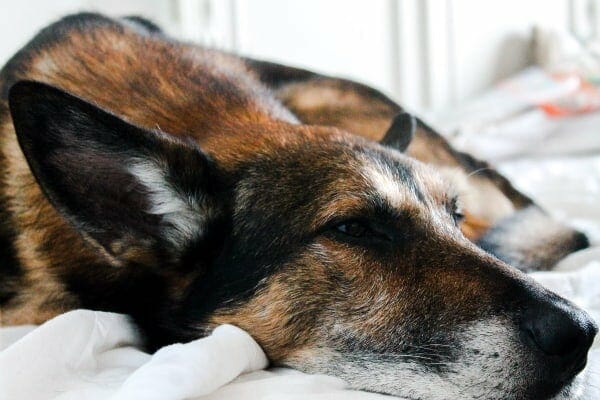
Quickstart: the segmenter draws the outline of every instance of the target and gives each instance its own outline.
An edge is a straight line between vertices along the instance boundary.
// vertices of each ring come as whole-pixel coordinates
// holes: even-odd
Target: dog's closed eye
[[[333,229],[339,234],[355,239],[362,239],[360,238],[369,239],[390,241],[393,239],[383,230],[366,221],[354,220],[348,220],[335,225]]]
[[[336,230],[342,233],[356,238],[363,237],[368,234],[371,233],[369,227],[362,223],[357,221],[349,221],[336,226]]]
[[[458,225],[464,220],[465,216],[459,201],[457,197],[453,197],[449,203],[448,205],[448,209],[453,218],[456,225]]]

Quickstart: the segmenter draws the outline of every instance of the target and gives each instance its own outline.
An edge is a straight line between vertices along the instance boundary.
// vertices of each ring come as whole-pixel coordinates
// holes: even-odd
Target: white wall
[[[21,46],[42,26],[68,12],[93,9],[115,15],[140,13],[158,22],[174,35],[249,55],[305,67],[362,81],[377,87],[416,111],[443,109],[461,103],[530,62],[530,30],[535,24],[581,31],[591,4],[597,4],[600,0],[504,0],[500,1],[466,0],[103,0],[54,0],[2,1],[0,6],[0,60],[5,60]]]
[[[346,76],[374,85],[416,110],[441,109],[457,104],[475,95],[499,80],[522,68],[530,62],[530,42],[532,27],[536,24],[564,29],[568,28],[571,0],[513,0],[493,1],[471,0],[303,0],[236,0],[234,4],[236,11],[237,40],[233,48],[246,54],[304,66],[328,73]]]
[[[238,29],[237,50],[245,54],[315,69],[332,74],[340,75],[362,80],[389,91],[392,89],[391,83],[396,72],[393,68],[394,39],[390,36],[392,19],[389,14],[389,0],[331,0],[327,1],[317,0],[239,0],[237,13]]]
[[[529,0],[504,0],[496,2],[473,0],[460,0],[452,2],[451,18],[454,40],[453,59],[454,67],[455,95],[458,100],[466,99],[493,82],[505,77],[523,68],[525,64],[531,62],[531,29],[536,24],[556,28],[567,29],[569,20],[569,1]]]

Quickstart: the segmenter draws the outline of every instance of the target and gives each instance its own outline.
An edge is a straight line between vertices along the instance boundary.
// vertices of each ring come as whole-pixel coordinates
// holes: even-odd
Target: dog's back
[[[0,75],[0,174],[3,179],[0,185],[0,213],[4,222],[0,235],[0,302],[3,306],[2,324],[39,323],[58,313],[80,305],[65,289],[64,272],[75,265],[103,265],[96,251],[90,251],[80,235],[61,217],[45,198],[30,171],[17,142],[8,107],[8,90],[18,80],[34,80],[62,88],[124,118],[134,124],[148,129],[168,132],[172,135],[190,137],[208,150],[213,146],[247,146],[249,152],[261,139],[265,125],[294,123],[295,119],[247,70],[241,59],[223,53],[169,41],[158,33],[135,20],[113,20],[94,14],[81,14],[65,18],[43,30],[7,64]],[[93,268],[86,274],[101,283],[104,272],[94,273]],[[233,139],[239,135],[245,135],[243,142]],[[252,132],[252,126],[257,126],[256,132]]]
[[[120,21],[93,14],[79,14],[64,19],[46,28],[8,63],[2,72],[0,90],[5,108],[9,87],[19,80],[34,80],[54,85],[87,99],[140,125],[152,129],[168,128],[173,135],[194,135],[233,130],[236,121],[243,123],[263,116],[289,120],[294,117],[275,100],[258,81],[254,80],[241,59],[224,53],[169,40],[160,34],[128,20]]]

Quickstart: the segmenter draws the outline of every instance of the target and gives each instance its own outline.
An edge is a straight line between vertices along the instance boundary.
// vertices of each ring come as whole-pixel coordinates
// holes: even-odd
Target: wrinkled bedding
[[[193,398],[214,399],[382,399],[389,396],[346,390],[346,383],[331,377],[308,375],[289,369],[263,369],[268,365],[265,355],[248,334],[232,326],[220,326],[211,336],[191,343],[174,345],[162,349],[152,356],[138,349],[139,336],[124,315],[78,310],[60,316],[38,327],[30,326],[0,328],[0,398],[13,400],[60,399],[169,400]],[[600,155],[583,155],[579,153],[540,158],[529,157],[500,163],[499,168],[522,190],[528,193],[553,214],[585,231],[591,239],[592,247],[569,256],[554,271],[532,274],[541,283],[579,304],[600,321]],[[600,347],[597,341],[583,378],[586,382],[583,399],[600,399]],[[600,145],[600,134],[593,139]]]

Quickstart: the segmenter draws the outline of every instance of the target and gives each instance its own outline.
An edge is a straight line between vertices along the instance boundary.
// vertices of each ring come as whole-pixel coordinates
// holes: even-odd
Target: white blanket
[[[171,400],[192,398],[213,399],[385,399],[390,397],[376,394],[346,390],[344,382],[331,377],[306,375],[293,370],[279,369],[264,370],[266,358],[255,342],[244,332],[232,326],[220,326],[210,337],[190,343],[170,346],[151,356],[137,349],[139,342],[135,331],[124,315],[78,310],[60,316],[39,327],[0,328],[0,400],[74,399],[153,400]],[[535,278],[552,289],[575,301],[600,321],[600,210],[600,156],[592,157],[521,161],[503,165],[502,170],[524,189],[559,217],[573,222],[589,234],[596,246],[568,257],[558,268],[558,272],[536,273]],[[600,399],[600,348],[592,353],[590,364],[586,371],[586,399]]]

